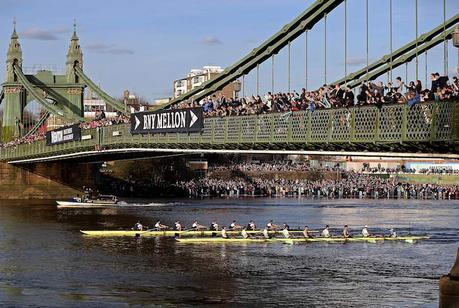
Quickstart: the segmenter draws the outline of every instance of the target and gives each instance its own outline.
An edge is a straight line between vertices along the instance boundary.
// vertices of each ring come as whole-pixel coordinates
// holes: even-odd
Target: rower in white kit
[[[192,229],[196,231],[201,231],[206,229],[206,227],[202,225],[199,224],[198,221],[194,221],[192,225]]]
[[[156,230],[161,231],[163,231],[169,229],[169,226],[161,224],[161,223],[159,220],[155,225]]]
[[[326,225],[326,226],[322,232],[321,235],[322,233],[322,237],[328,238],[331,237],[329,230],[329,225]]]
[[[289,229],[289,225],[284,223],[284,224],[283,228],[282,233],[285,238],[290,238]]]
[[[369,237],[371,236],[368,230],[368,226],[366,224],[362,230],[362,236],[365,237]]]

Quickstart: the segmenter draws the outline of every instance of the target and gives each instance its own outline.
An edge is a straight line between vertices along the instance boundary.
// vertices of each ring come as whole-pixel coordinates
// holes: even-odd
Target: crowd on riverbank
[[[386,178],[362,173],[341,171],[338,179],[305,180],[269,179],[257,177],[237,177],[229,179],[217,178],[209,176],[199,179],[177,182],[176,186],[185,191],[189,197],[233,197],[248,196],[326,198],[377,198],[432,199],[459,199],[459,186],[453,185],[417,184],[401,183],[396,177]]]
[[[272,162],[253,163],[245,162],[242,163],[232,163],[228,166],[214,165],[209,166],[209,171],[221,171],[223,170],[247,172],[256,172],[260,171],[264,172],[281,171],[296,171],[296,172],[316,170],[307,163],[295,162],[278,162],[280,163]],[[335,165],[337,166],[331,167],[326,166],[319,169],[322,171],[334,171],[339,170],[339,165]]]

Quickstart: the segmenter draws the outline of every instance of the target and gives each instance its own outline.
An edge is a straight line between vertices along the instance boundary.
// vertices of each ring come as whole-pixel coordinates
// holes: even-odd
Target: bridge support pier
[[[440,297],[439,308],[459,308],[459,247],[458,249],[457,258],[449,274],[441,277],[439,284]]]
[[[10,86],[4,86],[4,91],[5,95],[3,105],[4,103],[4,108],[3,115],[1,133],[1,140],[5,142],[21,136],[21,122],[23,115],[24,97],[25,93],[23,89],[20,85],[12,85]]]
[[[79,164],[62,162],[40,163],[24,165],[13,165],[0,162],[0,199],[45,199],[50,200],[55,199],[68,198],[80,194],[83,186],[95,187],[97,178],[99,166],[96,164]]]

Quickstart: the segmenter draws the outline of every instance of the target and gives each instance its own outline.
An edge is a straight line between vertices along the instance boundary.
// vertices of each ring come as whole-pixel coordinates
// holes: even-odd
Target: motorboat
[[[92,199],[75,197],[70,200],[66,201],[57,201],[57,208],[103,208],[111,206],[117,205],[119,201],[116,196],[112,195],[100,195],[96,198]]]

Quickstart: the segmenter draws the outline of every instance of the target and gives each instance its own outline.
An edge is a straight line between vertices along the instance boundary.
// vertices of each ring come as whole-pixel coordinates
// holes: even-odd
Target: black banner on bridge
[[[78,124],[74,125],[60,128],[52,131],[48,131],[46,134],[46,145],[52,145],[73,141],[79,141],[81,138],[81,130]]]
[[[152,112],[140,112],[131,114],[131,134],[161,133],[168,132],[200,132],[204,127],[203,109],[199,107],[200,108],[195,108],[171,110],[167,110]]]

